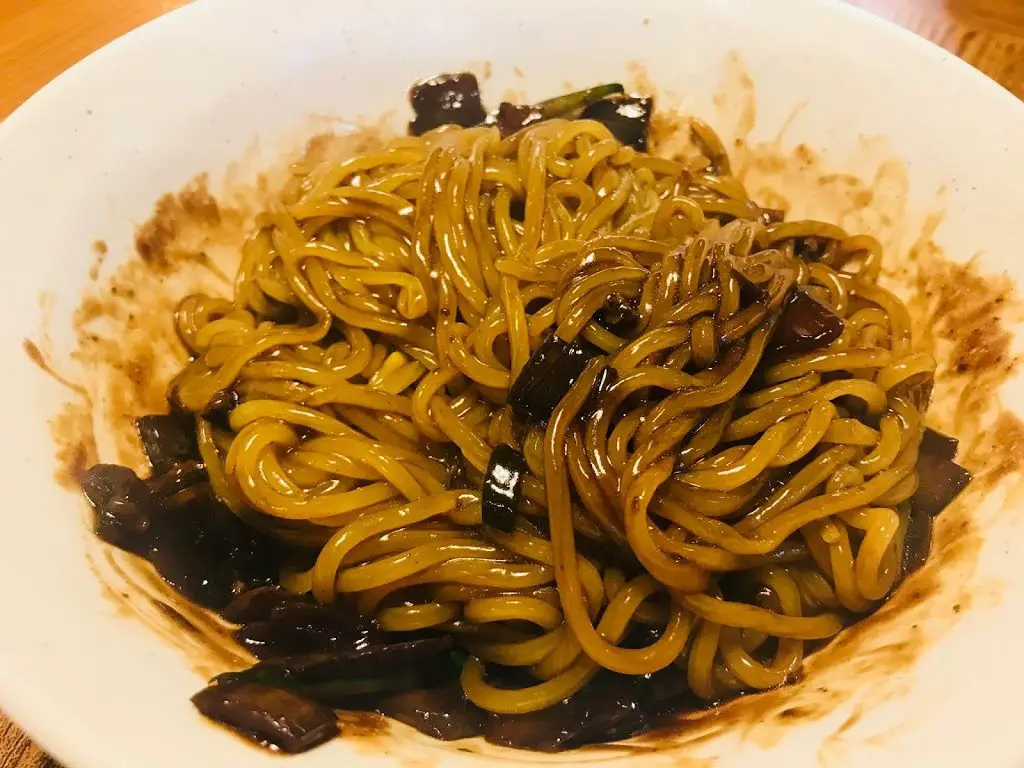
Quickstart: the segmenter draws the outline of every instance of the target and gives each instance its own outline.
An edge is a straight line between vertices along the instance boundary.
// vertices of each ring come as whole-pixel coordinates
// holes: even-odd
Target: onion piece
[[[209,686],[192,697],[192,702],[203,715],[232,729],[255,742],[271,746],[291,754],[307,751],[339,735],[337,716],[330,708],[309,700],[290,691],[252,683],[230,683]]]
[[[625,92],[623,86],[618,83],[609,83],[566,94],[539,102],[534,105],[519,105],[503,101],[499,106],[495,120],[504,138],[533,123],[554,118],[572,118],[577,116],[581,110],[602,99]]]
[[[136,426],[145,452],[156,475],[169,472],[176,463],[199,459],[194,417],[179,411],[169,414],[147,415],[136,419]]]

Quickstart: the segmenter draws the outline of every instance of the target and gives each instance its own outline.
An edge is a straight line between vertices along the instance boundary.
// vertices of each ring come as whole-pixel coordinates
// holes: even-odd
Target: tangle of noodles
[[[180,306],[176,326],[194,358],[173,384],[175,402],[198,417],[199,447],[215,492],[247,525],[318,553],[311,570],[282,573],[282,584],[324,602],[348,600],[390,632],[442,629],[469,652],[461,682],[470,701],[495,713],[526,713],[548,707],[581,689],[600,669],[641,676],[676,665],[685,671],[691,691],[709,701],[782,684],[795,675],[810,644],[827,639],[889,594],[897,577],[923,427],[921,384],[931,379],[936,362],[912,349],[908,309],[878,282],[882,253],[877,240],[817,221],[776,221],[752,202],[710,128],[695,121],[694,134],[705,158],[695,164],[652,156],[622,145],[597,121],[551,119],[502,139],[496,127],[443,128],[313,171],[280,206],[264,213],[246,244],[231,300],[193,295]],[[581,337],[600,349],[542,427],[518,424],[506,402],[510,387],[551,332],[567,343]],[[770,354],[780,303],[795,285],[845,319],[842,335],[823,348],[789,357]],[[492,449],[504,442],[521,452],[529,469],[513,532],[482,525],[480,491]],[[614,298],[634,305],[637,323],[623,336],[599,322],[599,311]],[[736,264],[771,274],[763,301],[748,301]],[[519,688],[500,687],[486,672],[491,664],[523,668],[532,682]],[[594,401],[594,381],[607,365],[618,374]],[[226,418],[217,408],[230,390],[238,400]]]

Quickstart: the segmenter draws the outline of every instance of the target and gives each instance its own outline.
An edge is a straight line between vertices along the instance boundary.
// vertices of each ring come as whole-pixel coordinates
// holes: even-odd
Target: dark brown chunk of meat
[[[142,416],[136,423],[143,447],[155,474],[162,474],[170,471],[176,463],[199,459],[194,418],[179,411],[169,414]]]
[[[456,74],[443,74],[421,82],[413,86],[409,95],[411,104],[416,116],[409,126],[409,134],[418,136],[442,125],[451,124],[469,128],[483,122],[486,116],[481,100],[477,78],[471,73],[458,73]]]
[[[378,711],[427,735],[445,741],[452,741],[480,735],[486,714],[467,700],[459,679],[454,679],[440,686],[401,693],[383,699],[378,706]]]
[[[580,376],[589,360],[601,352],[580,336],[570,343],[551,333],[539,345],[510,388],[508,400],[514,414],[517,418],[530,425],[545,423],[557,405]]]
[[[779,357],[788,357],[807,353],[827,346],[842,334],[844,327],[843,319],[824,303],[801,289],[795,289],[785,304],[770,343],[770,352]]]

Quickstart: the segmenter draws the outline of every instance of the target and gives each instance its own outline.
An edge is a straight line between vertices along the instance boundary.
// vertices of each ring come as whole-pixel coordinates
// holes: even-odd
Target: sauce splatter
[[[98,280],[105,259],[109,252],[108,244],[103,239],[99,239],[93,242],[91,249],[94,257],[88,273],[89,279],[93,281]]]

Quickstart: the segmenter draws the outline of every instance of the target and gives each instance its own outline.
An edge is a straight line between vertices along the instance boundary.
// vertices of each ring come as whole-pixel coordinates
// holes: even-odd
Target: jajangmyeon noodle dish
[[[875,238],[820,221],[792,220],[750,198],[711,127],[692,121],[694,159],[647,153],[652,101],[608,84],[530,105],[504,103],[488,114],[472,74],[442,75],[413,86],[410,133],[375,150],[309,171],[279,203],[259,216],[243,250],[232,296],[193,295],[181,302],[174,322],[191,359],[169,387],[169,412],[137,421],[153,473],[144,479],[125,467],[97,464],[82,480],[100,538],[143,559],[186,598],[223,617],[252,666],[222,673],[192,699],[200,713],[277,750],[301,752],[338,734],[337,710],[376,711],[442,740],[479,736],[501,745],[550,751],[627,738],[685,711],[783,685],[799,674],[804,657],[881,604],[928,554],[931,521],[971,479],[954,461],[957,442],[924,426],[936,362],[916,349],[905,304],[878,282],[883,255]]]

